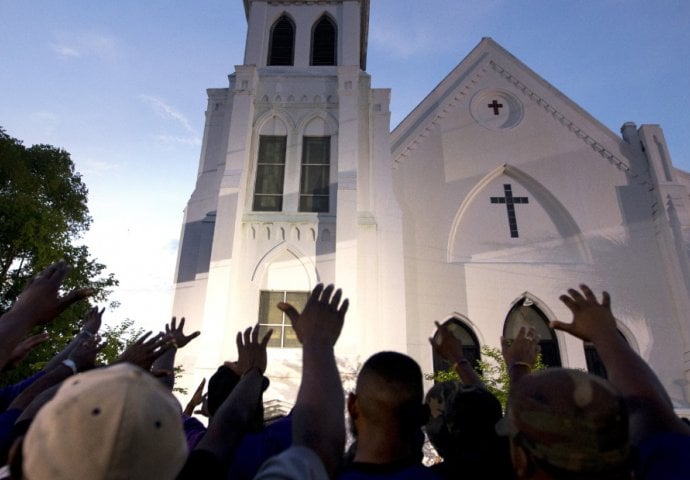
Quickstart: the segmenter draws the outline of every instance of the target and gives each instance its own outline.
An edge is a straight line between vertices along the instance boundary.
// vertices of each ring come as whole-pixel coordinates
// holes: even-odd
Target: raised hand
[[[206,379],[204,377],[201,382],[190,399],[183,412],[190,417],[193,413],[195,408],[203,403],[203,391],[206,383]]]
[[[572,324],[559,321],[550,321],[550,327],[556,329],[561,330],[571,334],[583,340],[596,343],[602,340],[618,337],[616,322],[611,310],[610,296],[607,292],[603,292],[601,303],[597,301],[596,297],[590,288],[583,284],[579,286],[584,296],[575,289],[569,289],[568,294],[558,297],[568,307],[573,314]]]
[[[258,338],[259,334],[259,324],[245,329],[244,333],[238,332],[236,337],[236,341],[238,352],[238,360],[234,364],[235,368],[233,370],[241,376],[256,367],[263,375],[267,365],[267,359],[266,348],[272,334],[273,330],[269,330],[259,342]]]
[[[44,332],[29,337],[20,342],[13,350],[8,360],[8,368],[16,368],[20,363],[24,361],[28,355],[35,347],[49,339],[48,333]]]
[[[302,312],[298,313],[292,305],[284,302],[280,303],[276,306],[288,316],[300,342],[304,345],[315,343],[323,345],[334,346],[342,329],[345,315],[349,305],[348,299],[343,300],[341,305],[342,290],[338,289],[333,294],[334,286],[330,285],[324,288],[323,284],[318,284],[313,290]]]
[[[196,331],[187,336],[183,332],[185,321],[184,316],[180,321],[179,326],[176,326],[176,317],[172,317],[170,324],[165,324],[165,334],[166,340],[170,341],[176,348],[182,348],[195,338],[200,335],[200,331]]]
[[[533,368],[536,363],[540,351],[539,342],[540,338],[535,329],[533,328],[526,329],[525,327],[521,327],[516,338],[512,342],[505,338],[501,337],[501,342],[502,352],[505,362],[509,369],[513,366],[518,365],[522,365]]]
[[[20,312],[35,324],[44,324],[54,319],[68,307],[72,304],[93,294],[93,289],[85,288],[73,290],[64,296],[59,296],[59,290],[66,275],[71,268],[62,260],[51,265],[38,275],[34,276],[22,292],[13,306],[11,311]]]
[[[429,338],[433,350],[441,356],[445,360],[449,362],[457,362],[464,359],[462,341],[453,334],[449,327],[449,324],[442,325],[435,321],[438,334],[433,338]]]
[[[106,341],[100,342],[100,337],[96,336],[93,336],[81,342],[72,352],[69,357],[75,364],[79,372],[94,368],[97,354],[104,349],[107,343]]]
[[[155,360],[172,347],[172,343],[161,333],[148,339],[152,332],[150,331],[143,335],[129,346],[113,363],[129,362],[146,370],[150,370]]]
[[[81,331],[89,334],[93,335],[97,334],[101,326],[102,322],[102,318],[105,308],[104,308],[99,311],[98,307],[94,305],[87,313],[84,318],[83,325]]]

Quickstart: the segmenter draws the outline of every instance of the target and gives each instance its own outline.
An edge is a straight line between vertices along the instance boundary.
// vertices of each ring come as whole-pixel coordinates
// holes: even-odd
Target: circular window
[[[470,109],[472,117],[480,124],[492,130],[503,130],[513,128],[519,124],[523,117],[523,107],[521,103],[516,97],[509,93],[501,90],[483,90],[474,95],[471,101]]]

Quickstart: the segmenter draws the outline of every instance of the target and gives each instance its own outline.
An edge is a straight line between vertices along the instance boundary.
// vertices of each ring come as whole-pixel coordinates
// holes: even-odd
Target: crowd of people
[[[358,374],[354,391],[345,396],[333,352],[345,320],[349,302],[332,286],[316,285],[301,313],[286,302],[277,305],[289,318],[302,346],[302,377],[294,407],[287,416],[268,422],[264,420],[263,393],[268,386],[266,350],[272,331],[260,336],[258,325],[237,334],[237,360],[224,362],[209,380],[206,394],[204,381],[184,409],[173,395],[175,354],[200,333],[184,334],[184,319],[171,321],[158,335],[146,334],[133,343],[109,366],[96,365],[96,355],[106,346],[98,334],[104,310],[89,309],[77,336],[38,373],[14,385],[0,386],[0,478],[37,480],[52,479],[341,479],[345,480],[490,478],[495,479],[690,479],[690,428],[675,415],[669,396],[649,366],[619,335],[606,291],[600,301],[585,284],[559,298],[573,314],[571,323],[555,321],[550,325],[595,346],[608,372],[608,381],[578,370],[559,368],[532,371],[539,354],[539,339],[534,330],[522,328],[515,339],[500,339],[510,381],[510,391],[506,413],[463,353],[462,344],[444,324],[430,341],[433,349],[451,364],[461,381],[436,383],[425,395],[422,371],[416,361],[401,352],[383,351],[370,356]],[[37,344],[47,340],[44,334],[30,335],[37,327],[53,320],[71,304],[86,299],[92,292],[82,288],[61,296],[61,285],[70,268],[60,261],[34,277],[11,308],[0,317],[0,369],[10,368]],[[427,436],[443,460],[429,468],[422,463],[422,448]],[[345,452],[346,427],[345,408],[354,441]],[[208,427],[196,418],[197,412],[208,416]]]

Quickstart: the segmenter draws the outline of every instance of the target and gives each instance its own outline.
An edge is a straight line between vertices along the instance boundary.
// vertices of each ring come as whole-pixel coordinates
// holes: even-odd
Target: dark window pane
[[[282,199],[284,180],[285,164],[286,136],[267,136],[261,135],[259,141],[259,146],[253,206],[252,207],[254,211],[282,211]]]
[[[329,175],[330,167],[327,165],[302,165],[301,190],[301,194],[322,195],[328,195],[329,189]]]
[[[301,312],[306,304],[309,294],[308,292],[286,292],[285,301],[293,306],[299,312]]]
[[[294,27],[292,23],[287,17],[283,16],[274,25],[271,37],[268,64],[270,66],[288,66],[293,65],[294,47]]]
[[[323,17],[316,25],[313,31],[312,44],[312,54],[311,65],[317,66],[322,65],[336,65],[336,58],[337,32],[335,26],[327,17]]]
[[[306,212],[329,212],[329,200],[328,196],[301,196],[300,199],[299,211]]]
[[[310,212],[329,212],[330,156],[330,137],[304,137],[303,142],[302,165],[300,185],[300,192],[299,211]]]
[[[260,165],[257,166],[257,176],[256,180],[255,193],[262,194],[282,194],[284,177],[284,165]]]
[[[285,326],[284,330],[283,343],[283,348],[298,348],[302,346],[297,337],[296,333],[292,327]]]

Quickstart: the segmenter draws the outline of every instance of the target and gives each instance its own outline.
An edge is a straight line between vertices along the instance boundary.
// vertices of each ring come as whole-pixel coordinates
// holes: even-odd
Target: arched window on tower
[[[295,29],[293,22],[284,14],[275,22],[271,30],[268,61],[268,66],[289,66],[293,65],[294,59],[294,51]]]
[[[452,334],[462,342],[463,346],[463,355],[477,371],[478,369],[478,363],[481,358],[480,351],[480,346],[476,336],[472,330],[460,319],[456,318],[451,318],[442,324],[448,327]],[[434,372],[451,369],[452,365],[446,361],[434,351],[433,354],[433,364]],[[433,341],[437,340],[438,331],[434,334]]]
[[[555,333],[549,326],[549,321],[544,313],[534,303],[530,298],[524,298],[515,304],[508,314],[504,326],[503,337],[510,340],[516,338],[519,332],[521,327],[534,328],[540,337],[540,344],[542,359],[543,363],[548,367],[558,367],[562,366],[558,344]]]
[[[337,29],[335,24],[327,15],[323,15],[317,22],[314,27],[312,32],[311,63],[312,66],[332,66],[336,64]]]

